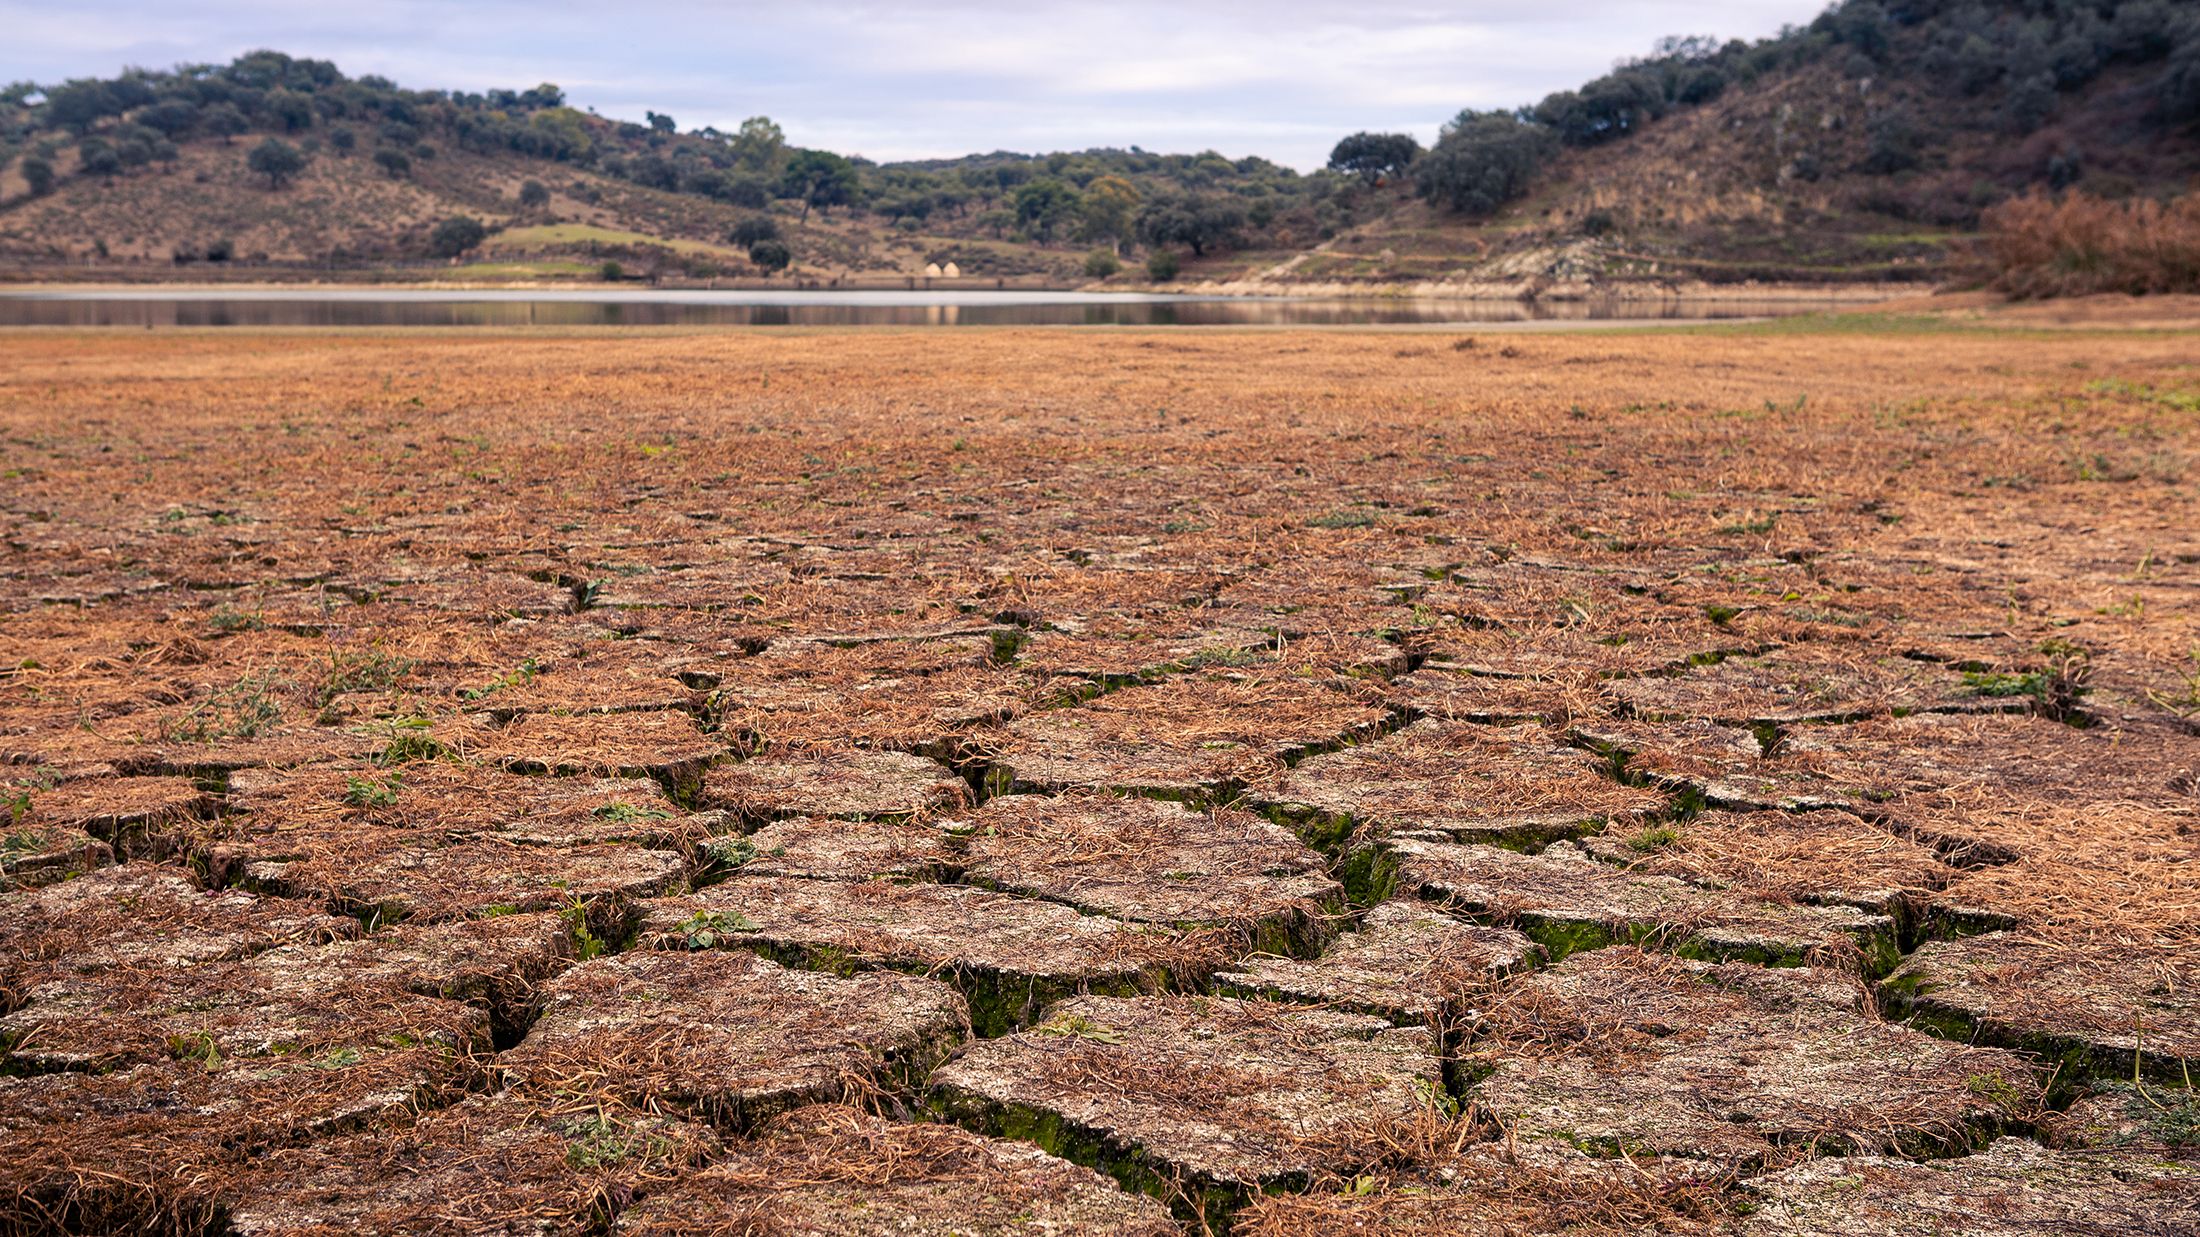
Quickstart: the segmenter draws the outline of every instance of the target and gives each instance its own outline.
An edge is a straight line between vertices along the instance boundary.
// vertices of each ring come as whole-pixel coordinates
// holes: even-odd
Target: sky
[[[1258,154],[1305,170],[1320,165],[1339,136],[1362,129],[1412,132],[1426,144],[1460,108],[1511,107],[1584,82],[1670,33],[1756,38],[1813,18],[1826,0],[1624,0],[1459,0],[1455,2],[1263,0],[957,0],[722,2],[695,0],[346,0],[340,4],[284,0],[41,0],[0,0],[0,82],[112,75],[122,67],[223,60],[260,47],[335,61],[348,75],[379,74],[407,87],[476,90],[557,82],[574,105],[626,120],[667,112],[683,127],[731,127],[759,113],[780,121],[791,142],[884,160],[941,157],[1003,149],[1030,152],[1136,145],[1153,151]]]

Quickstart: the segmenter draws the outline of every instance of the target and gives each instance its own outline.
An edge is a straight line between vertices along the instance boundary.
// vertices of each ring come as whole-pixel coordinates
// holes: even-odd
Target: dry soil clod
[[[1767,968],[1745,963],[1710,965],[1615,948],[1582,955],[1510,983],[1488,1005],[1469,1056],[1491,1070],[1471,1097],[1517,1140],[1564,1143],[1602,1155],[1701,1157],[1741,1165],[1761,1163],[1783,1147],[1931,1155],[1962,1151],[2037,1113],[2042,1086],[2027,1056],[1954,1044],[1876,1018],[1854,978],[1818,968]]]
[[[1430,718],[1368,743],[1310,757],[1252,793],[1257,801],[1277,809],[1318,839],[1342,838],[1357,822],[1389,831],[1427,831],[1465,842],[1533,845],[1596,830],[1609,822],[1629,823],[1665,807],[1665,796],[1605,778],[1589,755],[1556,742],[1538,725],[1497,728]]]
[[[1246,811],[1225,808],[1199,811],[1171,802],[1097,794],[1009,795],[995,797],[968,817],[964,877],[972,883],[1043,898],[1126,921],[1229,932],[1271,951],[1316,949],[1329,932],[1328,917],[1342,908],[1342,888],[1326,874],[1321,856],[1306,847],[1292,831]]]
[[[1374,844],[1347,862],[1392,871],[1395,889],[1521,930],[1558,957],[1615,943],[1645,944],[1686,956],[1747,960],[1776,965],[1819,961],[1883,973],[1899,958],[1894,920],[1854,908],[1781,902],[1746,890],[1706,888],[1670,877],[1636,873],[1597,860],[1573,843],[1557,843],[1534,856],[1500,848],[1399,837]]]
[[[977,1044],[931,1076],[932,1101],[955,1120],[985,1133],[1030,1140],[1051,1153],[1103,1169],[1133,1189],[1175,1199],[1181,1212],[1218,1224],[1260,1190],[1304,1186],[1320,1175],[1348,1176],[1369,1168],[1444,1099],[1433,1034],[1371,1017],[1216,997],[1080,998],[1060,1002],[1029,1030]]]
[[[2063,1061],[2073,1074],[2128,1080],[2135,1068],[2168,1081],[2181,1081],[2200,1065],[2200,997],[2189,952],[2139,948],[2119,943],[2038,939],[2014,932],[1926,942],[1879,986],[1890,1011],[1958,1038],[2008,1045]]]
[[[313,1237],[333,1233],[441,1237],[576,1237],[601,1230],[634,1198],[670,1184],[716,1149],[718,1140],[709,1129],[644,1110],[591,1100],[508,1091],[426,1114],[408,1131],[357,1136],[272,1152],[255,1162],[224,1190],[229,1229],[239,1237]]]
[[[990,1036],[1024,1024],[1046,1003],[1077,992],[1148,992],[1182,986],[1224,965],[1224,942],[1202,934],[1184,934],[1087,915],[1054,903],[969,887],[760,877],[733,879],[686,896],[646,903],[638,940],[645,945],[668,949],[747,948],[793,965],[840,971],[878,967],[936,975],[955,984],[968,998],[976,1031]]]
[[[699,804],[757,822],[793,816],[844,818],[911,818],[951,811],[970,803],[970,787],[950,769],[934,760],[902,752],[845,749],[814,753],[774,753],[744,761],[715,766],[705,774],[699,794]]]
[[[968,1008],[952,988],[927,979],[874,970],[849,977],[789,969],[745,951],[642,951],[582,962],[546,985],[544,1011],[523,1042],[499,1056],[505,1074],[537,1092],[605,1098],[637,1106],[677,1106],[735,1130],[804,1102],[860,1098],[876,1088],[913,1083],[947,1055],[968,1027]]]
[[[1913,1162],[1866,1156],[1812,1160],[1745,1183],[1757,1204],[1739,1226],[1741,1237],[1842,1237],[1863,1231],[1897,1237],[1933,1237],[1958,1231],[1969,1237],[2031,1237],[2035,1234],[2167,1234],[2200,1230],[2200,1167],[2152,1158],[2051,1151],[2024,1140],[2006,1137],[1980,1153],[1956,1159]]]
[[[1540,960],[1543,950],[1523,935],[1510,929],[1463,923],[1435,909],[1413,902],[1380,903],[1361,918],[1356,928],[1337,937],[1317,959],[1303,960],[1258,953],[1214,977],[1217,987],[1232,994],[1308,1004],[1385,1017],[1402,1024],[1446,1026],[1459,1014],[1461,1000],[1505,975]]]
[[[813,1237],[868,1237],[880,1233],[955,1234],[959,1237],[1017,1237],[1029,1233],[1073,1233],[1085,1237],[1176,1237],[1180,1230],[1160,1203],[1122,1190],[1111,1180],[1023,1143],[987,1138],[950,1125],[890,1123],[848,1106],[820,1105],[795,1109],[769,1122],[759,1135],[624,1212],[613,1230],[617,1237],[692,1237],[757,1230],[798,1233]]]

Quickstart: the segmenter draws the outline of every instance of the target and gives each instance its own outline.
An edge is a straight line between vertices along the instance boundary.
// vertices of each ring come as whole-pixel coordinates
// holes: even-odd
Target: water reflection
[[[262,289],[208,291],[147,289],[0,293],[0,326],[146,327],[373,326],[952,326],[1089,325],[1093,326],[1364,325],[1590,320],[1705,320],[1809,312],[1833,307],[1832,303],[1733,300],[1560,302],[1437,300],[1311,300],[1161,296],[1062,292],[660,292]]]

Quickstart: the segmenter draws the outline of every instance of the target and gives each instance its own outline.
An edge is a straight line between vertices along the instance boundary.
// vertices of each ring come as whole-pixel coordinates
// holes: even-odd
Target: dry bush
[[[2200,291],[2200,196],[2186,195],[2167,203],[2151,200],[2107,201],[2076,193],[2058,199],[2036,194],[1999,205],[1985,213],[1986,245],[1998,288],[2024,299],[2104,293],[2155,294]]]

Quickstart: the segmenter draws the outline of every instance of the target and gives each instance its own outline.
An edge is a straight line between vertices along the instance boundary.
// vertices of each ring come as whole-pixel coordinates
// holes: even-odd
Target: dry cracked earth
[[[2052,331],[1872,320],[1650,336],[1102,333],[15,333],[0,358],[0,792],[0,1233],[678,1234],[2171,1234],[2200,1230],[2200,726],[2200,379],[2190,330]]]

